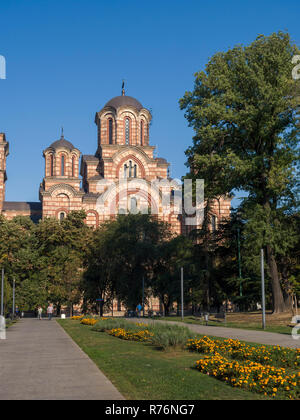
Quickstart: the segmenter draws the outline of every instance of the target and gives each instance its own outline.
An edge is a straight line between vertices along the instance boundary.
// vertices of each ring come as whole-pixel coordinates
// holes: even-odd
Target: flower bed
[[[262,393],[267,396],[274,397],[278,395],[285,398],[295,399],[300,397],[300,373],[296,373],[291,370],[299,367],[300,357],[300,350],[294,350],[277,346],[269,347],[263,345],[255,346],[248,345],[237,340],[228,339],[223,341],[210,338],[206,336],[200,339],[189,340],[187,344],[187,348],[192,351],[210,355],[205,357],[197,362],[197,369],[205,374],[210,375],[235,387],[245,388],[252,391]]]
[[[84,315],[80,315],[82,316],[73,316],[72,315],[71,320],[82,320],[84,317]]]
[[[284,367],[297,368],[300,364],[300,349],[295,350],[276,346],[268,347],[263,345],[255,346],[248,345],[237,340],[228,339],[223,341],[214,339],[205,336],[200,339],[189,340],[187,344],[187,348],[192,351],[196,351],[200,353],[209,354],[220,353],[229,356],[233,359],[242,360],[248,360],[260,363],[274,365],[280,367]]]
[[[109,332],[107,333],[118,338],[130,341],[140,341],[145,342],[150,340],[153,335],[154,334],[148,331],[150,330],[144,330],[136,331],[126,330],[122,328],[118,328],[107,331]]]
[[[296,399],[300,398],[300,373],[296,374],[288,374],[285,369],[248,361],[241,363],[226,358],[217,353],[212,356],[206,356],[197,362],[197,369],[204,374],[210,375],[229,384],[234,387],[244,388],[255,392],[262,393],[266,396],[275,397],[276,395],[291,399]]]
[[[84,325],[94,326],[99,320],[92,318],[83,318],[80,323]]]

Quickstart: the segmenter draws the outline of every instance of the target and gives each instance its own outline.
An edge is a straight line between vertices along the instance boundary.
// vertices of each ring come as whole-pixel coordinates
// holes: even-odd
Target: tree
[[[111,237],[109,233],[109,224],[105,224],[93,232],[91,241],[86,253],[84,263],[84,272],[81,284],[81,289],[84,295],[84,308],[91,306],[95,308],[97,299],[102,299],[102,303],[100,303],[100,315],[103,316],[103,307],[111,305],[115,294],[115,280],[117,276],[116,268],[118,261],[116,257],[117,252],[111,252]]]
[[[135,310],[136,306],[142,301],[142,291],[143,277],[145,281],[145,291],[151,284],[151,280],[153,277],[153,268],[158,255],[159,246],[163,241],[168,239],[170,235],[169,226],[148,215],[139,214],[135,215],[130,214],[128,215],[120,215],[116,220],[108,222],[95,232],[92,245],[89,251],[86,264],[87,269],[84,275],[84,280],[83,287],[84,293],[90,304],[100,297],[108,303],[115,297],[125,304],[126,308]]]
[[[177,236],[169,240],[161,242],[157,249],[157,255],[151,282],[151,289],[154,295],[159,298],[163,305],[164,309],[164,314],[168,317],[171,306],[175,300],[180,300],[180,285],[181,267],[184,267],[186,277],[188,275],[191,262],[193,244],[189,239],[183,236]]]
[[[66,219],[60,222],[55,219],[46,219],[40,222],[36,228],[36,234],[37,247],[39,255],[39,275],[41,279],[46,278],[46,283],[47,299],[55,304],[59,312],[62,305],[69,305],[72,311],[73,304],[78,303],[81,297],[79,287],[83,266],[83,260],[86,247],[88,246],[91,230],[84,224],[85,212],[81,211],[77,212],[74,211],[69,213]]]
[[[192,146],[186,151],[191,177],[206,179],[205,194],[208,201],[236,190],[247,191],[248,197],[243,200],[243,209],[252,210],[253,218],[258,211],[263,217],[263,222],[260,226],[262,233],[259,246],[266,250],[269,273],[271,280],[274,312],[283,312],[287,307],[284,298],[278,265],[278,251],[283,241],[285,250],[295,245],[289,242],[280,217],[285,211],[296,207],[296,167],[298,156],[299,128],[297,124],[297,104],[296,100],[300,87],[292,78],[292,57],[300,52],[286,33],[279,32],[267,37],[260,35],[253,43],[246,47],[238,46],[226,52],[214,55],[207,65],[205,71],[197,73],[193,92],[187,92],[180,102],[181,109],[186,110],[186,118],[195,131]],[[276,250],[275,244],[276,240],[278,245]]]

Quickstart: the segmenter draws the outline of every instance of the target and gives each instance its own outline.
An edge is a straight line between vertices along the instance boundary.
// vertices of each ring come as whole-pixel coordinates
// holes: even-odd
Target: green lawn
[[[219,322],[217,321],[209,321],[207,326],[221,327],[234,328],[250,330],[264,331],[262,328],[261,324],[253,323],[242,323],[226,322],[226,325],[223,320]],[[155,320],[165,321],[182,322],[189,324],[202,325],[207,325],[202,321],[193,316],[188,316],[184,317],[184,321],[182,321],[181,317],[173,316],[167,317],[154,317]],[[270,332],[291,335],[292,331],[291,327],[279,325],[272,325],[266,327],[265,331]]]
[[[59,323],[73,339],[113,383],[126,399],[147,400],[240,400],[266,399],[263,396],[238,389],[233,388],[215,379],[202,374],[193,368],[196,361],[202,356],[184,351],[176,351],[162,352],[149,345],[138,342],[126,341],[107,335],[109,334],[92,331],[91,327],[82,325],[77,321],[65,320],[58,320]]]

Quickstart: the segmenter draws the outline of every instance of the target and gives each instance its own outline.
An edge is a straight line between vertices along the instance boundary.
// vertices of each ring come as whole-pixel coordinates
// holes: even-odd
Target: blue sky
[[[183,113],[179,108],[178,101],[186,91],[193,89],[194,73],[202,69],[213,54],[239,44],[250,44],[258,34],[268,34],[280,30],[288,30],[295,42],[300,45],[299,0],[233,0],[221,1],[169,0],[145,2],[112,0],[108,1],[96,0],[0,0],[1,31],[0,36],[0,54],[7,58],[7,80],[0,80],[0,132],[5,132],[10,143],[10,154],[8,161],[7,201],[38,201],[38,189],[44,173],[44,162],[42,151],[60,136],[61,126],[64,126],[65,137],[85,154],[92,154],[96,151],[97,135],[94,116],[109,99],[120,94],[122,79],[126,79],[126,94],[136,97],[144,106],[152,109],[154,119],[150,134],[151,145],[158,145],[158,156],[167,158],[172,164],[172,176],[179,178],[186,173],[184,152],[192,141],[193,131],[188,126]]]

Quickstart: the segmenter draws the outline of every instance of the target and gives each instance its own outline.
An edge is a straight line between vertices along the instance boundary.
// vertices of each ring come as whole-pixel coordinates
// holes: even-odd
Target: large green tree
[[[260,35],[249,47],[238,46],[225,52],[218,53],[211,58],[205,70],[196,74],[194,90],[186,93],[179,103],[189,123],[195,130],[193,145],[187,150],[188,162],[191,177],[205,179],[205,196],[207,201],[236,190],[246,191],[247,195],[243,203],[243,209],[248,211],[247,217],[253,220],[259,233],[260,241],[256,238],[253,252],[259,253],[259,247],[265,247],[269,273],[271,280],[274,312],[281,312],[287,309],[278,265],[281,254],[294,247],[294,241],[287,236],[286,225],[281,223],[283,214],[296,208],[296,167],[298,156],[299,128],[297,124],[297,97],[300,87],[292,77],[292,57],[300,52],[290,39],[289,34],[280,32],[267,36]]]
[[[0,267],[5,269],[6,297],[7,308],[12,306],[12,288],[13,278],[16,282],[16,304],[24,310],[33,310],[39,305],[46,307],[48,302],[52,301],[59,309],[63,304],[72,307],[73,303],[78,303],[81,298],[79,284],[82,274],[84,256],[86,252],[92,232],[84,223],[85,213],[81,212],[71,212],[63,222],[53,219],[46,219],[41,221],[36,225],[27,217],[17,217],[10,221],[0,216]]]
[[[86,216],[84,211],[70,212],[65,220],[61,222],[51,218],[41,221],[36,228],[36,232],[37,248],[39,253],[40,269],[40,279],[46,278],[46,284],[48,300],[53,302],[59,310],[62,305],[69,305],[72,312],[72,306],[80,301],[80,294],[79,285],[83,268],[83,261],[89,242],[91,235],[91,230],[85,225],[84,220]]]
[[[92,244],[88,252],[86,264],[87,268],[84,275],[83,289],[86,298],[90,304],[100,297],[108,303],[115,297],[125,304],[128,309],[134,309],[142,300],[143,277],[144,279],[145,291],[150,287],[153,276],[154,267],[159,255],[160,244],[170,237],[169,226],[148,215],[139,214],[135,215],[128,215],[120,215],[116,220],[110,221],[94,232]]]
[[[156,260],[154,263],[153,274],[151,281],[151,289],[154,295],[160,299],[164,309],[164,315],[168,316],[172,305],[175,301],[180,301],[181,287],[180,288],[181,267],[183,267],[185,278],[188,279],[190,274],[190,270],[192,265],[193,245],[191,241],[187,237],[181,236],[176,236],[169,240],[162,241],[157,247]],[[188,290],[187,281],[185,281],[185,290]]]

